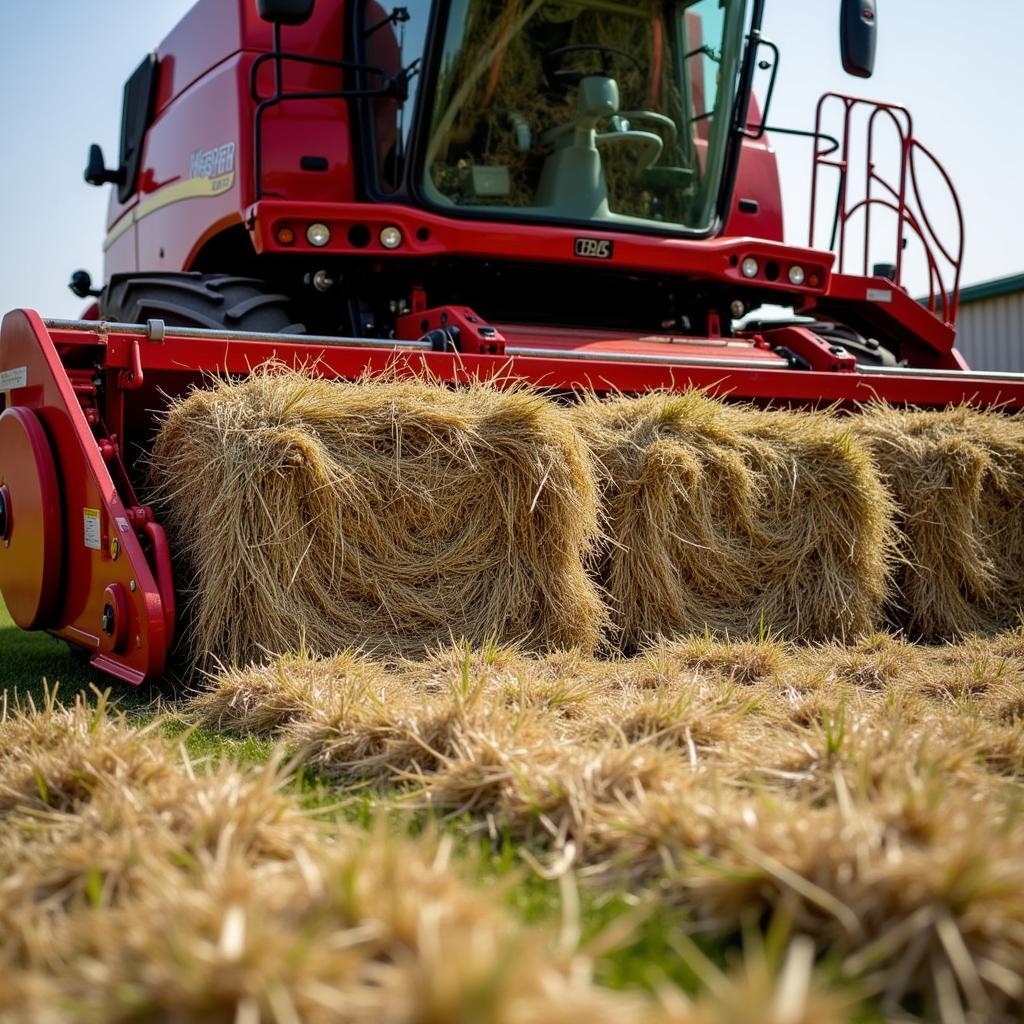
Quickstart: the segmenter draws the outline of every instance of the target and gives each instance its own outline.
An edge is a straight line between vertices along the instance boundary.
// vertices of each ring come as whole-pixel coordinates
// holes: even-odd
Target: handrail
[[[949,174],[931,151],[914,137],[912,114],[903,106],[828,91],[818,100],[815,121],[808,244],[815,246],[819,173],[824,166],[838,170],[837,203],[829,246],[837,254],[837,272],[845,272],[849,222],[863,213],[863,234],[862,273],[868,277],[873,213],[878,206],[895,212],[897,221],[894,284],[903,287],[905,228],[909,228],[922,244],[928,271],[927,309],[951,327],[956,325],[964,247],[964,222],[962,206]],[[954,245],[944,242],[927,211],[918,177],[917,156],[922,153],[943,178],[955,208],[957,237]],[[854,113],[860,108],[871,108],[867,118],[863,197],[851,202],[850,191]],[[880,121],[888,121],[895,128],[899,153],[899,165],[896,185],[878,171],[876,160],[876,131]],[[843,105],[843,129],[837,157],[835,146],[824,149],[820,140],[827,137],[822,129],[824,112],[835,107],[835,100]]]

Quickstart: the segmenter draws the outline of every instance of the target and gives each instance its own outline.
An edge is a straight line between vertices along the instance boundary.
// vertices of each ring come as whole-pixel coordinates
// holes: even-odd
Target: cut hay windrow
[[[456,639],[519,641],[533,648],[597,646],[605,621],[604,605],[583,564],[597,534],[596,484],[585,444],[559,410],[538,393],[473,384],[455,391],[417,378],[332,382],[309,374],[263,369],[241,382],[223,382],[195,391],[171,407],[152,452],[153,481],[173,535],[177,567],[189,595],[187,644],[195,663],[245,663],[263,651],[279,653],[302,648],[328,655],[354,644],[388,654],[422,654],[429,645]]]
[[[454,639],[521,643],[530,649],[596,649],[608,639],[628,652],[655,638],[699,633],[742,640],[773,632],[804,642],[856,637],[889,620],[917,636],[941,640],[1012,627],[1024,604],[1024,420],[988,411],[908,412],[870,405],[858,416],[766,410],[718,401],[700,392],[582,400],[565,408],[530,390],[475,384],[455,391],[433,382],[387,378],[344,383],[266,367],[242,382],[220,382],[173,403],[152,452],[154,491],[173,535],[180,585],[186,600],[185,644],[193,667],[235,664],[303,648],[326,657],[353,646],[386,656],[422,656],[428,647]]]
[[[698,391],[605,401],[585,400],[571,414],[593,450],[599,466],[607,542],[603,553],[601,581],[608,591],[621,645],[629,650],[654,637],[703,632],[746,639],[768,630],[808,641],[855,636],[876,626],[886,594],[893,541],[892,507],[864,445],[856,440],[848,426],[822,413],[771,412],[716,401]]]
[[[903,563],[896,578],[897,592],[888,609],[893,623],[926,640],[949,639],[975,632],[992,632],[1016,626],[1024,609],[1024,417],[960,407],[939,411],[910,411],[874,404],[849,419],[851,429],[870,447],[898,507]]]
[[[30,699],[22,709],[0,704],[0,817],[14,808],[40,810],[71,810],[89,802],[98,788],[114,782],[130,787],[165,787],[173,775],[162,745],[154,742],[151,734],[155,727],[132,727],[122,715],[107,715],[105,698],[100,699],[97,707],[90,707],[80,695],[71,706],[59,703],[57,688],[47,691],[45,702],[37,708]]]
[[[126,717],[77,704],[18,710],[0,720],[0,747],[15,738],[28,759],[79,757],[81,727],[96,735],[97,758],[111,770],[88,776],[78,791],[55,800],[25,791],[0,810],[0,1013],[3,1024],[160,1021],[253,1022],[354,1022],[483,1021],[502,1024],[703,1024],[741,1020],[757,1024],[838,1024],[848,1018],[850,992],[826,992],[809,939],[794,934],[784,949],[753,948],[735,975],[722,975],[684,936],[679,947],[707,988],[695,1001],[663,982],[657,1000],[643,993],[616,993],[593,984],[594,956],[579,946],[580,921],[569,897],[561,928],[522,925],[504,905],[505,887],[482,888],[465,880],[479,864],[455,865],[452,842],[430,828],[413,840],[381,825],[366,831],[303,813],[273,760],[262,769],[189,763],[157,729],[134,732]],[[118,754],[145,747],[162,774],[117,771]],[[0,765],[8,793],[18,793],[20,781],[13,756]],[[598,934],[596,947],[622,940]]]
[[[442,651],[432,659],[379,670],[373,686],[346,661],[333,681],[331,663],[289,663],[228,673],[211,694],[196,698],[194,712],[213,722],[227,699],[241,710],[232,725],[286,737],[322,778],[345,787],[375,788],[383,800],[453,813],[491,835],[510,836],[530,846],[547,872],[578,865],[591,884],[624,885],[681,908],[714,936],[736,937],[749,919],[781,914],[883,998],[891,1011],[917,1003],[942,1020],[955,1010],[989,1021],[1013,1020],[1024,1008],[1024,823],[1016,809],[1024,773],[1024,641],[1019,633],[940,648],[916,648],[899,639],[874,634],[853,646],[786,647],[777,642],[717,644],[708,638],[660,644],[637,659],[601,661],[563,654],[534,659],[499,649]],[[288,677],[289,711],[277,721],[254,708],[282,674]]]

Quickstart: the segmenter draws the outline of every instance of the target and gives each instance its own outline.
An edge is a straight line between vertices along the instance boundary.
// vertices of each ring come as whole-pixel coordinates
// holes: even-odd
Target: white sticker
[[[84,541],[85,547],[95,550],[102,550],[101,538],[100,515],[100,511],[95,509],[83,508],[84,530]]]
[[[888,303],[892,301],[892,291],[887,289],[878,289],[868,288],[866,295],[867,300],[882,303]]]
[[[0,391],[5,391],[27,387],[27,366],[0,372]]]
[[[122,533],[126,533],[130,530],[130,526],[127,519],[120,517],[116,517],[116,522],[119,529]]]

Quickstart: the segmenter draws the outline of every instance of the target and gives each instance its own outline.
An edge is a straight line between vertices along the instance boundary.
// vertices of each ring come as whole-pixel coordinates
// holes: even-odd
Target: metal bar
[[[791,368],[788,362],[724,357],[681,356],[585,349],[544,348],[527,346],[506,346],[504,355],[577,361],[689,366],[729,369],[784,370]],[[399,339],[378,339],[233,331],[180,327],[168,328],[173,337],[212,340],[274,342],[291,344],[431,351],[433,346],[430,341]],[[974,370],[954,370],[857,364],[857,372],[866,375],[904,377],[940,378],[955,381],[974,379],[1024,383],[1024,373]],[[78,331],[101,335],[110,333],[150,335],[151,325],[46,318],[42,321],[48,329]]]
[[[408,349],[430,351],[433,347],[430,341],[403,339],[386,339],[358,338],[296,334],[246,332],[226,330],[179,327],[163,327],[164,333],[183,338],[228,340],[233,341],[258,341],[348,347],[359,347],[381,349]],[[42,321],[48,329],[81,331],[101,335],[110,333],[141,334],[151,337],[153,328],[148,324],[128,324],[103,321],[90,321],[55,319],[47,318]],[[162,324],[162,320],[151,323]]]
[[[774,361],[723,357],[677,356],[661,355],[650,353],[615,352],[605,350],[542,348],[506,345],[504,354],[509,356],[530,357],[576,361],[634,363],[699,367],[713,367],[727,369],[751,369],[782,370],[791,368],[789,363],[781,359]]]
[[[1024,383],[1024,373],[976,370],[954,370],[926,368],[880,366],[864,364],[857,364],[857,372],[868,375],[899,376],[934,378],[940,378],[952,381],[970,380],[971,379],[1005,381],[1009,383]]]

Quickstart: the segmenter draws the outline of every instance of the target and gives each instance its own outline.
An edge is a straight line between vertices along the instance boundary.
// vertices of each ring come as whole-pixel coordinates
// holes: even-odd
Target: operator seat
[[[617,80],[606,74],[591,74],[580,78],[577,95],[577,115],[575,121],[549,130],[542,135],[542,142],[555,147],[544,162],[533,208],[556,217],[577,220],[628,222],[639,219],[611,212],[608,203],[608,190],[602,155],[597,145],[626,141],[643,147],[639,165],[640,171],[649,168],[660,156],[664,143],[658,134],[634,130],[628,126],[623,130],[599,133],[597,127],[599,121],[616,116],[621,108]]]

